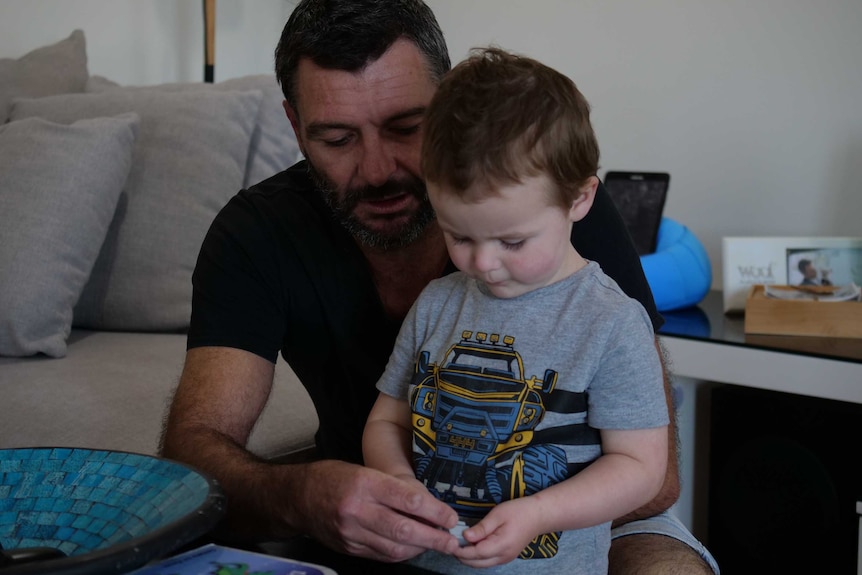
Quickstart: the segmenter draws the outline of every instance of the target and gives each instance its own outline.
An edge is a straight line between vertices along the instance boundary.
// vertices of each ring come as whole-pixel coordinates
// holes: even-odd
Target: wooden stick
[[[205,36],[205,56],[204,81],[210,83],[214,82],[215,48],[215,0],[204,0]]]

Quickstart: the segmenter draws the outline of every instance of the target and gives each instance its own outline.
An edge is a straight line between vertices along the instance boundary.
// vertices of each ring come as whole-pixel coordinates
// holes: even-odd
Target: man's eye
[[[335,139],[329,139],[323,140],[324,145],[331,147],[342,147],[348,144],[351,139],[347,136]]]
[[[402,136],[407,136],[415,134],[420,130],[421,124],[417,124],[413,125],[407,126],[392,127],[391,130],[395,133]]]
[[[346,145],[353,141],[355,134],[347,130],[333,130],[319,134],[314,138],[325,146],[330,147],[341,147]]]

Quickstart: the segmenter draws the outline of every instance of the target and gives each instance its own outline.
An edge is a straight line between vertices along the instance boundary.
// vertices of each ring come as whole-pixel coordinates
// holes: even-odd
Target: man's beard
[[[429,200],[424,182],[415,176],[401,179],[391,179],[381,186],[366,186],[347,190],[343,197],[339,197],[336,187],[324,173],[318,170],[306,159],[308,172],[314,184],[320,191],[336,218],[357,241],[368,247],[384,250],[391,250],[408,246],[420,238],[428,226],[436,217]],[[405,192],[419,200],[419,207],[404,224],[381,231],[373,229],[357,218],[354,211],[360,201],[381,199]],[[393,217],[402,217],[401,213]]]

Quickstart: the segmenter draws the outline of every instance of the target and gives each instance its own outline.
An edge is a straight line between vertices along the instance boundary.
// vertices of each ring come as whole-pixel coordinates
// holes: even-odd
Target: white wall
[[[720,287],[722,235],[862,235],[862,111],[862,3],[858,0],[613,0],[429,0],[447,36],[453,60],[464,58],[471,46],[493,43],[537,58],[570,76],[593,105],[593,120],[602,150],[602,174],[608,169],[669,171],[672,179],[665,214],[689,226],[707,247],[713,265],[714,285]]]
[[[89,70],[91,74],[104,76],[123,85],[203,80],[204,50],[203,37],[204,29],[202,0],[1,0],[0,5],[0,57],[17,57],[34,48],[58,41],[66,37],[76,28],[82,29],[86,35]],[[292,5],[284,0],[216,0],[216,81],[249,74],[273,72],[273,51]]]
[[[715,285],[720,287],[722,235],[862,235],[862,191],[855,173],[862,162],[862,3],[858,0],[478,0],[429,0],[448,39],[453,60],[463,59],[470,47],[492,43],[536,57],[572,77],[593,105],[593,117],[603,153],[601,174],[608,169],[669,171],[673,177],[665,214],[689,226],[704,241],[712,261]],[[201,0],[3,0],[0,4],[0,56],[11,57],[65,37],[77,26],[86,32],[91,73],[103,75],[123,84],[200,80],[203,63]],[[274,47],[293,0],[218,0],[216,80],[271,70]]]

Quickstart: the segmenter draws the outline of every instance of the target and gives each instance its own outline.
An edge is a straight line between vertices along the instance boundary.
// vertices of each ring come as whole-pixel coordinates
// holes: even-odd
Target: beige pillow
[[[82,120],[69,125],[55,124],[39,118],[23,119],[0,126],[0,356],[23,356],[41,353],[54,357],[64,357],[73,317],[73,309],[90,274],[104,240],[131,167],[139,116],[126,113],[117,117]]]
[[[82,119],[136,112],[141,118],[129,176],[100,253],[74,312],[74,326],[95,329],[166,332],[187,329],[190,319],[192,290],[191,277],[202,241],[214,217],[242,185],[249,148],[260,105],[261,91],[207,91],[181,92],[119,88],[96,93],[59,95],[36,99],[17,99],[9,115],[15,120],[33,116],[67,124]]]
[[[17,59],[0,58],[0,125],[9,118],[9,107],[13,98],[20,97],[40,97],[58,94],[84,92],[88,78],[85,36],[82,30],[75,30],[68,38],[54,44],[36,49]]]
[[[237,91],[260,90],[262,95],[260,107],[255,127],[252,136],[243,187],[248,188],[282,171],[303,158],[292,127],[284,111],[282,104],[284,98],[274,74],[258,74],[229,79],[214,84],[197,82],[189,83],[168,83],[155,86],[126,87],[122,89],[157,89],[163,91],[177,92],[213,90],[220,91]],[[119,85],[103,77],[93,76],[88,83],[87,92],[97,92],[119,88]]]

